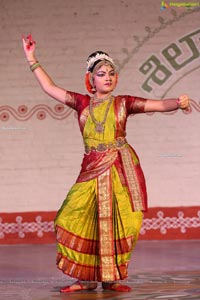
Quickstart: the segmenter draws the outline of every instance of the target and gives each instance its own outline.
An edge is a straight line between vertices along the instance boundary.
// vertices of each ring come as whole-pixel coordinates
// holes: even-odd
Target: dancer
[[[117,84],[118,75],[114,61],[107,53],[100,51],[92,53],[87,60],[87,68],[85,82],[90,95],[84,95],[66,90],[56,85],[36,59],[35,50],[35,42],[30,35],[23,39],[23,48],[31,70],[34,74],[44,92],[59,101],[77,111],[79,125],[85,147],[85,151],[80,173],[57,214],[55,224],[58,249],[57,260],[57,265],[60,270],[77,280],[71,285],[60,289],[64,293],[83,290],[94,290],[97,286],[97,282],[101,282],[104,290],[127,292],[131,291],[130,287],[119,282],[128,277],[127,268],[142,225],[143,212],[147,210],[147,197],[145,180],[138,157],[133,148],[128,143],[126,139],[126,124],[128,116],[138,113],[153,112],[164,112],[189,108],[189,99],[187,95],[183,95],[176,99],[154,100],[133,96],[116,96],[112,94]]]

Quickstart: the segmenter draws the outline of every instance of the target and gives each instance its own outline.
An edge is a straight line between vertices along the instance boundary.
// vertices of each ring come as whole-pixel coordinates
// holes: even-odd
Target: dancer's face
[[[116,72],[111,65],[102,65],[101,67],[96,70],[93,76],[93,82],[94,86],[96,89],[97,93],[106,94],[107,94],[113,91],[116,86],[117,82],[117,76]]]

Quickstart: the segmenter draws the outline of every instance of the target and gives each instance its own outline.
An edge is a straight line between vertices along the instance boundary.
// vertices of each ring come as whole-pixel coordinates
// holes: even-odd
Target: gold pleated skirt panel
[[[55,222],[57,238],[57,245],[58,249],[57,262],[58,268],[62,270],[65,274],[80,280],[99,281],[106,281],[121,280],[127,277],[127,270],[132,251],[137,241],[142,223],[143,213],[139,211],[133,212],[129,193],[126,186],[122,185],[117,171],[114,165],[111,168],[96,178],[88,181],[74,184],[67,196],[61,208],[58,212]]]

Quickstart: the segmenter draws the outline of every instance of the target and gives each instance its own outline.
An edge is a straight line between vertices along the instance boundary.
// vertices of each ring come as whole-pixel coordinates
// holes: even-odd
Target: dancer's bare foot
[[[97,283],[93,282],[88,282],[86,283],[78,281],[76,282],[71,285],[65,287],[60,290],[61,293],[65,293],[78,291],[87,290],[92,290],[97,288]]]
[[[120,292],[130,292],[132,290],[131,287],[125,285],[121,285],[123,284],[113,282],[113,283],[102,282],[102,287],[104,290],[108,290]]]

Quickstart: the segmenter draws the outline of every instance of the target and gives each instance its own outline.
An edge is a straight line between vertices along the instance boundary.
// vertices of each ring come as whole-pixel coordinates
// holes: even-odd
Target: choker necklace
[[[100,102],[104,101],[109,99],[111,95],[111,93],[108,94],[108,95],[102,98],[98,98],[95,94],[93,98],[93,99]]]
[[[109,109],[111,105],[113,98],[113,97],[114,96],[110,95],[105,98],[106,99],[101,99],[102,101],[105,100],[109,99],[109,101],[107,105],[103,120],[102,122],[97,121],[94,115],[92,105],[92,101],[94,100],[98,100],[96,99],[101,100],[98,98],[90,98],[89,110],[90,114],[92,120],[95,125],[95,131],[99,133],[103,133],[105,128],[104,127],[107,117]]]

